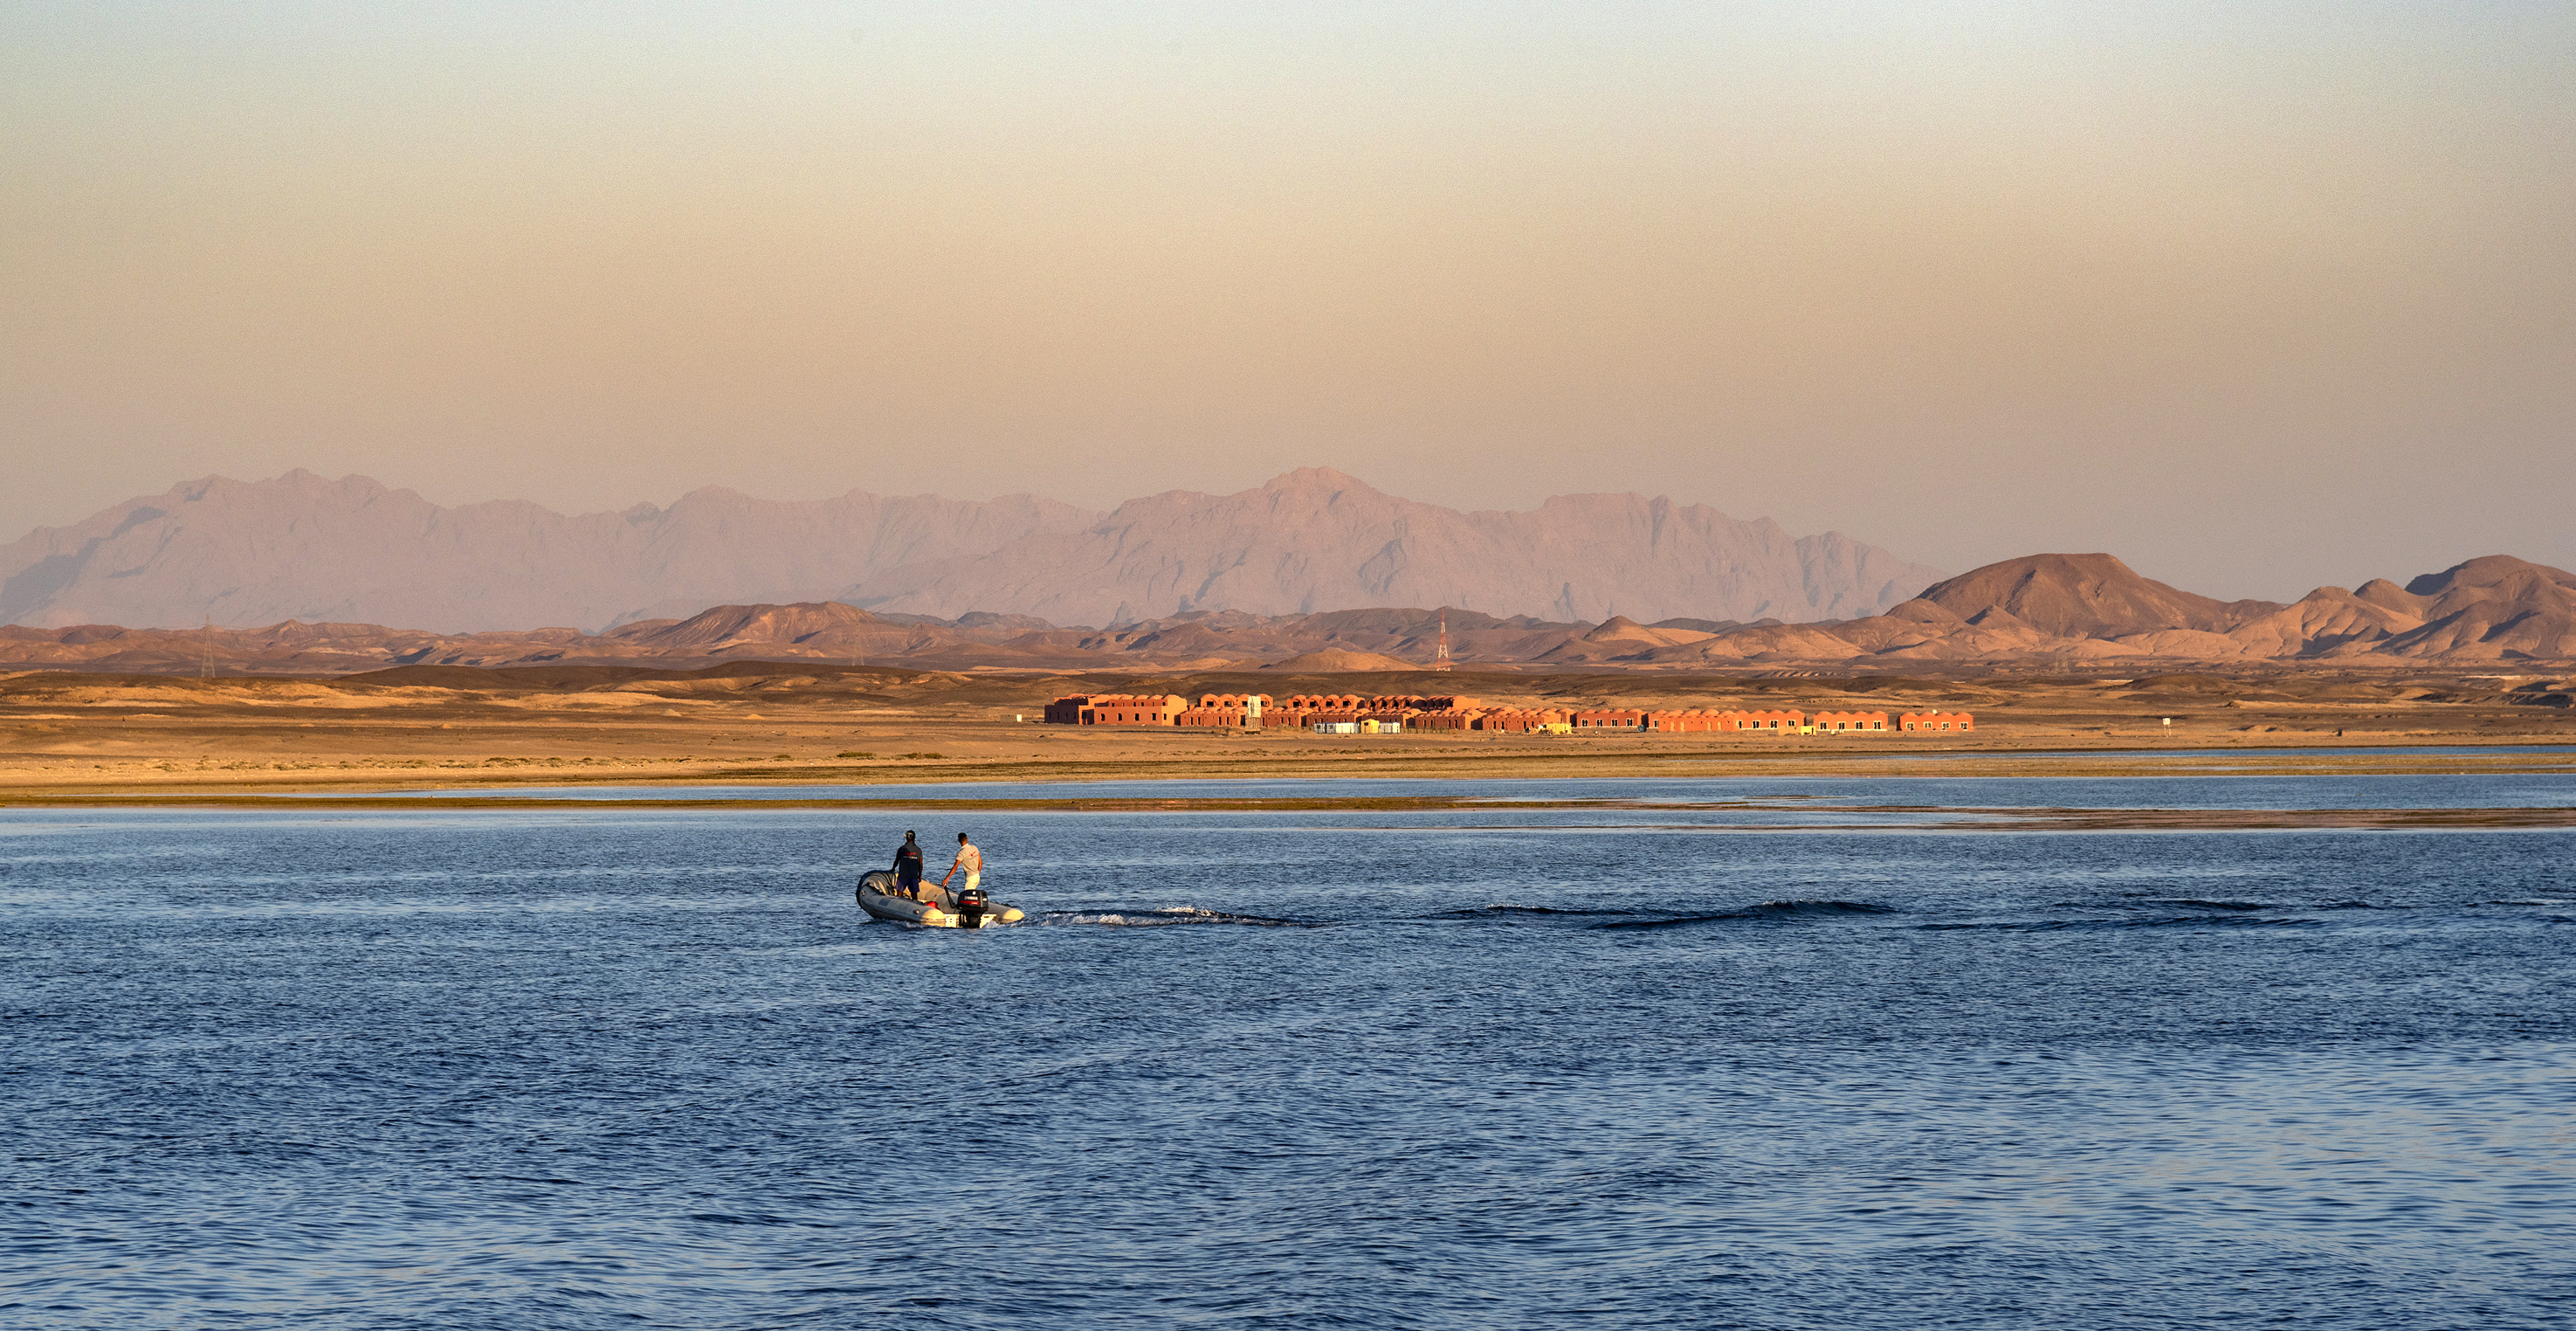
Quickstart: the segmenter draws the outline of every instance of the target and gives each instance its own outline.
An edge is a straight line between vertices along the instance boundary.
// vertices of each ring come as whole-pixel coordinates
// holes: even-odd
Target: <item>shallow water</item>
[[[997,896],[1029,909],[1031,925],[963,934],[866,922],[848,892],[908,825],[946,841],[954,816],[626,810],[0,812],[0,958],[12,1142],[0,1228],[0,1325],[405,1327],[1318,1326],[2176,1327],[2277,1321],[2350,1328],[2566,1326],[2576,1315],[2576,835],[2564,831],[1692,834],[1662,810],[1432,814],[973,814]],[[2348,781],[2434,781],[2411,798],[2564,805],[2576,781],[2518,776],[2518,799],[2427,778],[2341,778],[2265,791],[2289,807],[2388,807]],[[2183,780],[2137,801],[2212,800],[2241,783]],[[1990,799],[2082,802],[1988,785]]]

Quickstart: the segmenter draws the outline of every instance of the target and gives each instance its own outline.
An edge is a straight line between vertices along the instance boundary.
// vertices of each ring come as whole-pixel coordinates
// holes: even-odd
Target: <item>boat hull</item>
[[[874,918],[934,928],[966,927],[960,916],[931,903],[895,894],[895,878],[890,870],[866,872],[861,878],[856,893],[858,904]],[[1018,909],[995,901],[982,916],[982,925],[1015,923],[1024,919],[1024,913]]]

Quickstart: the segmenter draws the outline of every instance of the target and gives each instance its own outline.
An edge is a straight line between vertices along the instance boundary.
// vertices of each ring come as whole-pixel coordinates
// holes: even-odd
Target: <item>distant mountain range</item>
[[[977,612],[952,619],[865,611],[841,602],[717,606],[686,618],[636,621],[597,635],[566,628],[456,635],[362,624],[282,623],[255,630],[0,627],[0,669],[68,668],[94,671],[337,674],[411,665],[489,667],[621,665],[690,669],[754,660],[958,670],[1159,671],[1270,668],[1305,674],[1420,667],[1431,662],[1444,630],[1460,668],[1730,670],[1787,668],[1984,670],[2081,663],[2151,671],[2163,663],[2309,662],[2356,665],[2551,663],[2576,660],[2576,575],[2506,556],[2485,556],[2399,586],[2374,579],[2354,591],[2322,587],[2297,603],[2210,600],[2141,577],[2108,554],[2047,554],[2006,561],[1940,583],[1878,615],[1807,624],[1692,619],[1561,621],[1450,610],[1374,608],[1291,615],[1196,611],[1107,629],[1059,628],[1038,618]]]
[[[252,484],[213,476],[120,504],[69,527],[41,529],[0,549],[0,622],[52,627],[94,623],[165,627],[266,624],[281,621],[386,623],[448,633],[558,625],[600,628],[643,618],[689,615],[712,604],[825,599],[871,571],[989,551],[1031,534],[1082,529],[1099,515],[1025,494],[978,502],[856,493],[812,502],[766,501],[711,487],[670,505],[569,517],[526,502],[496,502],[445,508],[361,476],[333,481],[298,471]]]
[[[1610,617],[1817,620],[1872,614],[1903,601],[1942,574],[1834,533],[1794,538],[1769,519],[1738,520],[1706,507],[1632,495],[1558,496],[1531,512],[1464,512],[1387,495],[1336,471],[1305,468],[1233,496],[1170,491],[1099,513],[1024,494],[981,502],[865,494],[787,503],[706,488],[665,507],[571,516],[516,501],[445,508],[360,476],[333,481],[301,471],[254,484],[208,477],[0,546],[0,622],[47,628],[94,624],[158,627],[364,621],[452,634],[561,625],[597,630],[729,604],[839,601],[875,611],[953,619],[976,612],[1115,627],[1202,610],[1282,615],[1395,605],[1447,605],[1572,622]]]
[[[1231,496],[1176,492],[1133,500],[1079,530],[1032,534],[988,553],[915,563],[863,580],[838,597],[869,609],[951,616],[974,610],[1027,614],[1061,622],[1119,625],[1200,610],[1277,616],[1381,606],[1447,606],[1573,622],[1619,614],[1803,621],[1871,613],[1904,600],[1941,574],[1833,532],[1795,539],[1771,520],[1740,521],[1710,508],[1629,494],[1560,496],[1529,512],[1465,512],[1386,495],[1342,473],[1310,467]]]

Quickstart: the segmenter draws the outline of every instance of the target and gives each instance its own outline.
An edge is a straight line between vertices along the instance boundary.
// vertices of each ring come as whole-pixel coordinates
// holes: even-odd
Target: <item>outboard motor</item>
[[[986,893],[979,887],[966,887],[957,894],[955,912],[959,917],[960,928],[979,928],[990,904]]]

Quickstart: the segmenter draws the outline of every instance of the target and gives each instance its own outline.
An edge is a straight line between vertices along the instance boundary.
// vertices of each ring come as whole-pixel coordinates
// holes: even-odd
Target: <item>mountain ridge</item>
[[[1771,519],[1736,520],[1713,508],[1630,494],[1562,495],[1528,511],[1458,510],[1387,495],[1344,473],[1310,466],[1230,496],[1178,490],[1127,501],[1082,532],[1036,534],[987,554],[919,564],[846,588],[838,598],[872,609],[952,616],[968,610],[999,611],[1111,626],[1202,609],[1233,609],[1274,616],[1383,605],[1455,606],[1574,620],[1612,615],[1831,618],[1882,609],[1906,598],[1939,572],[1834,532],[1795,539]]]
[[[340,674],[398,666],[520,668],[651,664],[692,668],[753,660],[940,670],[1115,671],[1275,668],[1427,669],[1444,641],[1461,668],[1717,671],[1827,666],[1862,672],[1894,669],[2167,668],[2184,663],[2405,667],[2416,663],[2576,660],[2576,577],[2507,556],[2481,557],[2446,570],[2423,596],[2375,579],[2356,592],[2326,586],[2290,605],[2169,598],[2110,557],[2028,556],[1971,572],[1942,592],[1957,608],[1919,597],[1872,617],[1808,624],[1670,619],[1646,625],[1621,615],[1597,623],[1498,617],[1462,608],[1367,608],[1288,616],[1200,611],[1105,629],[1062,627],[1022,617],[970,614],[951,621],[916,615],[883,616],[838,602],[714,606],[689,617],[636,621],[593,636],[568,628],[448,635],[363,624],[283,622],[248,631],[0,626],[0,668],[183,673],[221,663],[228,673]],[[2066,610],[2092,622],[2098,637],[2046,633],[2005,608],[2014,598],[2035,614]],[[2240,622],[2224,633],[2190,626],[2213,606]]]
[[[716,486],[693,491],[670,504],[567,517],[526,501],[505,500],[447,508],[359,475],[329,480],[300,469],[258,483],[211,476],[126,502],[63,528],[42,528],[0,548],[0,621],[46,626],[103,621],[162,627],[286,620],[397,622],[446,633],[558,623],[602,627],[658,615],[693,613],[713,603],[812,600],[870,562],[898,562],[996,545],[1032,530],[1082,525],[1097,515],[1036,496],[1013,495],[979,503],[927,496],[885,497],[858,491],[819,501],[764,501]]]
[[[1172,490],[1096,512],[1021,493],[980,502],[852,492],[823,500],[771,501],[707,486],[669,504],[569,516],[521,500],[443,507],[360,475],[331,480],[300,469],[260,482],[205,477],[0,545],[0,621],[55,628],[88,622],[159,628],[298,621],[404,623],[422,631],[462,634],[556,623],[601,631],[636,621],[692,615],[712,605],[846,601],[894,618],[981,615],[1113,625],[1217,608],[1303,613],[1411,602],[1594,618],[1610,612],[1714,618],[1830,618],[1884,609],[1940,574],[1834,532],[1794,538],[1769,519],[1736,520],[1707,507],[1633,495],[1556,496],[1530,512],[1464,512],[1384,494],[1341,472],[1307,467],[1231,496]]]

